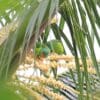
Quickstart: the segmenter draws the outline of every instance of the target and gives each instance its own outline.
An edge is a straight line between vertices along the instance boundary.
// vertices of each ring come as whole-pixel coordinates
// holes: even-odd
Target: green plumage
[[[47,45],[40,43],[42,42],[37,42],[36,44],[35,53],[36,57],[41,57],[42,56],[46,57],[51,53],[49,52],[54,52],[58,54],[63,54],[64,52],[63,44],[58,40],[52,40],[48,42],[47,41]]]
[[[42,47],[42,49],[40,50],[40,54],[43,54],[46,58],[50,53],[50,49],[46,46]]]
[[[58,54],[63,54],[64,52],[63,44],[58,40],[52,40],[47,43],[47,44],[51,51],[52,52],[54,52]]]
[[[50,48],[49,50],[48,46],[45,45],[40,43],[39,41],[36,45],[35,52],[36,57],[41,57],[42,56],[47,57],[50,53]]]

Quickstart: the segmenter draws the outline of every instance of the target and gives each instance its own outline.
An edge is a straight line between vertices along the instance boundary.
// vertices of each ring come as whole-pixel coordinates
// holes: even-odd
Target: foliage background
[[[47,42],[48,36],[51,28],[56,39],[59,39],[62,43],[62,39],[65,41],[66,45],[69,49],[73,56],[75,56],[76,70],[77,79],[73,81],[78,84],[76,84],[76,88],[80,93],[80,94],[78,98],[82,100],[83,98],[83,90],[84,92],[83,86],[85,82],[86,86],[86,94],[87,94],[86,98],[87,100],[92,98],[92,96],[88,96],[92,93],[91,82],[92,82],[89,74],[87,70],[88,66],[87,65],[86,58],[89,57],[92,59],[93,65],[97,73],[96,76],[100,78],[100,70],[98,61],[97,61],[94,49],[94,39],[96,39],[96,41],[99,47],[100,47],[100,38],[99,31],[97,31],[97,27],[100,28],[100,16],[97,10],[97,7],[100,8],[100,1],[98,0],[83,0],[85,1],[79,0],[40,0],[42,1],[34,0],[21,0],[23,1],[18,0],[14,1],[15,0],[0,0],[0,23],[1,27],[4,27],[0,32],[0,80],[3,82],[7,82],[12,79],[12,76],[16,71],[19,65],[24,59],[27,52],[29,52],[32,47],[35,47],[36,41],[40,36],[41,36],[43,43]],[[60,20],[60,24],[58,26],[56,23],[50,24],[51,20],[58,12],[61,16]],[[64,24],[67,24],[70,31],[71,38],[71,42],[64,31],[63,33]],[[84,72],[81,72],[80,68],[79,59],[79,55],[81,58],[82,62],[84,66]],[[88,25],[86,17],[87,18],[88,17],[90,23],[91,29],[90,31]],[[69,74],[73,76],[75,74],[74,73],[71,69]],[[80,20],[79,18],[80,15]]]

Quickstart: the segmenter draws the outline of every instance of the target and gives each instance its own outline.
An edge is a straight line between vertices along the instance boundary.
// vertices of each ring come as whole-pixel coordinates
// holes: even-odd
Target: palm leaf
[[[50,99],[54,92],[55,94],[60,94],[70,99],[79,99],[83,100],[84,97],[87,99],[88,100],[92,98],[92,93],[94,85],[90,85],[93,83],[93,79],[98,78],[99,81],[100,77],[100,70],[98,62],[96,58],[94,47],[94,39],[95,37],[99,47],[100,47],[100,36],[97,30],[96,25],[100,28],[99,14],[97,9],[96,6],[100,7],[100,3],[99,0],[93,0],[89,1],[85,0],[84,1],[76,0],[40,0],[42,1],[34,0],[22,0],[24,1],[17,0],[15,1],[11,0],[5,1],[7,0],[1,0],[0,3],[0,23],[1,27],[3,27],[0,32],[0,79],[2,80],[6,80],[11,79],[13,75],[16,71],[18,67],[24,60],[27,53],[33,48],[34,48],[37,41],[42,41],[43,44],[46,44],[51,31],[52,30],[54,37],[59,40],[64,44],[64,42],[67,47],[71,52],[71,54],[75,57],[76,71],[74,71],[71,69],[63,75],[59,76],[57,80],[59,80],[63,82],[66,86],[68,85],[76,91],[79,91],[75,94],[70,91],[70,92],[65,90],[61,88],[56,88],[53,86],[45,84],[44,87],[47,87],[46,90],[44,91],[52,90],[52,92],[50,91],[50,96],[45,93],[43,93],[42,89],[45,89],[41,87],[41,82],[39,83],[40,85],[41,91],[39,93],[39,87],[36,88],[34,87],[31,88],[29,83],[29,88],[23,88],[25,87],[23,86],[27,84],[20,85],[20,88],[14,90],[20,90],[24,97],[27,93],[26,94],[23,90],[29,91],[30,98],[31,97],[35,97],[31,94],[38,94],[43,96],[46,98]],[[87,60],[88,56],[91,60],[96,71],[96,78],[95,75],[90,75],[88,71],[88,65]],[[54,15],[58,14],[59,13],[61,17],[57,19],[61,21],[60,22],[59,24],[55,23],[52,24],[50,23]],[[65,25],[67,25],[70,32],[71,40],[69,40],[68,36],[66,35],[68,34],[63,31]],[[81,59],[84,71],[81,71],[80,61],[79,58]],[[87,21],[87,18],[89,19],[91,29],[90,31],[88,25]],[[13,83],[14,87],[18,87],[17,85]],[[18,84],[18,83],[15,78],[14,82]],[[71,78],[71,81],[67,80],[67,78]],[[84,90],[86,94],[85,97],[84,95]],[[62,38],[64,41],[63,43]],[[66,47],[65,50],[66,52]],[[98,84],[97,87],[98,89]],[[84,88],[85,85],[85,90]]]

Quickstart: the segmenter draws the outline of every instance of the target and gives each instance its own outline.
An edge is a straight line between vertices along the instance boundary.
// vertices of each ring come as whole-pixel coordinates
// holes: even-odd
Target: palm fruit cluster
[[[36,43],[35,54],[36,57],[46,57],[52,52],[59,54],[63,54],[64,52],[63,44],[58,40],[51,40],[46,43],[48,44],[42,44],[44,43],[38,42]]]
[[[63,54],[64,52],[63,44],[58,40],[52,40],[47,43],[47,44],[51,51],[52,52],[59,54]]]

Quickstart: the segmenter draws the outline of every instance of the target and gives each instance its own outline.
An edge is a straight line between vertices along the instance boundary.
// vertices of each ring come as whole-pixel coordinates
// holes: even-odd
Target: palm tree
[[[97,7],[100,8],[100,1],[98,0],[15,0],[17,1],[11,0],[1,0],[0,3],[0,26],[2,27],[0,31],[0,79],[1,83],[0,83],[2,87],[7,87],[7,89],[3,88],[4,92],[4,94],[0,92],[1,95],[7,94],[10,86],[11,91],[10,93],[18,96],[23,100],[23,99],[27,100],[40,99],[38,100],[43,99],[45,98],[50,99],[54,96],[53,100],[58,99],[62,100],[61,98],[63,97],[67,99],[67,98],[72,100],[75,99],[83,100],[84,98],[87,100],[96,99],[100,98],[95,96],[96,92],[96,88],[99,88],[99,84],[100,78],[100,73],[99,62],[97,61],[94,49],[94,40],[95,38],[97,42],[99,47],[100,47],[100,36],[98,30],[97,32],[97,27],[99,27],[100,29],[100,17],[98,12]],[[59,40],[63,45],[65,41],[65,44],[69,49],[74,58],[75,64],[75,71],[71,68],[66,72],[60,75],[57,75],[57,78],[54,78],[50,81],[49,77],[43,74],[44,75],[44,79],[42,79],[46,81],[42,81],[41,78],[30,78],[29,80],[35,82],[33,81],[38,80],[41,84],[38,86],[23,83],[15,74],[17,70],[19,65],[23,63],[27,54],[32,49],[34,50],[37,41],[46,44],[48,41],[49,34],[51,34],[51,29],[56,40]],[[91,59],[92,65],[95,72],[95,74],[88,71],[88,65],[87,58]],[[59,22],[59,24],[54,22],[55,23],[50,23],[53,18],[53,17],[58,15],[59,14],[60,15]],[[65,25],[67,25],[70,32],[71,40],[71,42],[69,39],[67,35],[68,34],[63,31]],[[89,19],[91,30],[89,30],[89,27],[87,22],[87,18]],[[52,73],[57,74],[57,73],[54,68]],[[71,78],[71,81],[68,81],[67,78]],[[64,53],[66,56],[66,49]],[[59,79],[61,83],[58,82]],[[81,66],[80,63],[80,59],[81,61]],[[95,82],[94,80],[96,80],[96,84]],[[74,86],[72,85],[70,84],[74,84]],[[63,81],[66,80],[66,82]],[[12,77],[15,76],[17,77]],[[63,84],[64,86],[61,85]],[[70,94],[71,96],[68,95]]]

